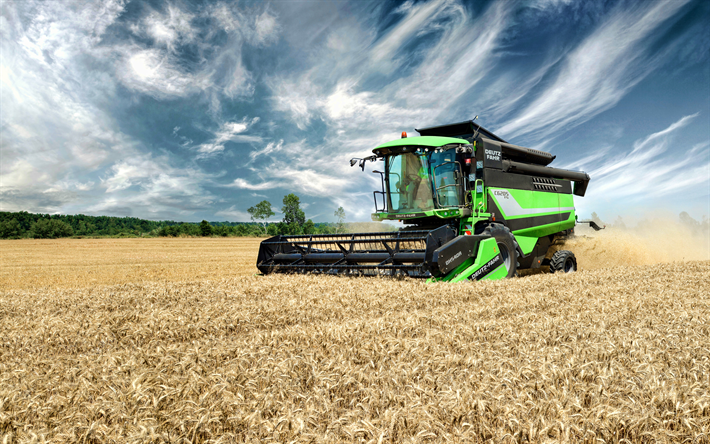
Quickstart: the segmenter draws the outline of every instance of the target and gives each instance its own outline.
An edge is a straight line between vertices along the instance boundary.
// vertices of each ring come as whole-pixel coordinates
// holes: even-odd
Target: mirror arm
[[[373,155],[362,159],[358,159],[359,161],[359,167],[360,165],[362,171],[364,171],[364,167],[366,162],[369,161],[373,162],[376,161],[377,157],[378,156]],[[351,159],[351,166],[355,165],[354,164]]]

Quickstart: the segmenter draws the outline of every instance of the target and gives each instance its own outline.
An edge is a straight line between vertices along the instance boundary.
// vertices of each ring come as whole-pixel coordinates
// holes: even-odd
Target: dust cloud
[[[559,249],[572,250],[576,255],[580,269],[598,269],[610,267],[634,265],[650,265],[664,262],[706,260],[710,260],[710,233],[691,229],[674,219],[657,219],[641,222],[634,228],[620,228],[612,227],[596,232],[591,229],[578,226],[575,230],[577,236],[567,241]]]

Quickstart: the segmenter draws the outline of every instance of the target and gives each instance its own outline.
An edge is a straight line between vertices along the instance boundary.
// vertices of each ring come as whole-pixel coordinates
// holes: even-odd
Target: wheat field
[[[581,271],[572,275],[537,274],[503,281],[454,284],[427,284],[421,281],[313,276],[254,276],[258,239],[114,239],[0,242],[0,438],[8,442],[373,442],[632,442],[710,443],[710,264],[701,241],[674,258],[673,247],[659,258],[658,247],[631,241],[626,257],[608,243],[623,241],[628,234],[608,233],[599,237],[575,239]],[[653,248],[657,257],[650,256],[641,248]]]

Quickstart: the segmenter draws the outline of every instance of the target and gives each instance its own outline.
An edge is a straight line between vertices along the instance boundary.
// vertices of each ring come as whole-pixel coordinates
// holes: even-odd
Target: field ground
[[[258,272],[255,265],[260,238],[222,238],[77,239],[36,240],[28,239],[9,241],[0,241],[1,261],[0,268],[0,288],[27,289],[50,287],[55,288],[69,288],[155,281],[170,282],[186,280],[217,279],[254,274]]]
[[[4,442],[448,442],[710,442],[710,264],[701,241],[663,249],[633,241],[626,245],[612,234],[573,242],[582,270],[569,276],[540,274],[505,281],[450,285],[404,280],[302,276],[253,276],[258,239],[117,239],[0,242],[0,436]],[[687,261],[657,264],[653,262],[683,258]]]

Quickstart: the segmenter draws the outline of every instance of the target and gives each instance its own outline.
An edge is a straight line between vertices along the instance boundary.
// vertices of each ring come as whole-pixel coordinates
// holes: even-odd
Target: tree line
[[[131,217],[95,216],[82,215],[37,214],[24,211],[18,212],[0,212],[0,239],[36,238],[49,239],[67,237],[134,237],[157,236],[231,236],[257,236],[287,234],[326,234],[346,232],[345,213],[341,206],[335,213],[337,223],[315,223],[310,219],[306,219],[304,211],[300,207],[300,198],[294,194],[289,194],[283,198],[283,220],[279,222],[270,222],[266,220],[275,215],[271,203],[265,200],[248,209],[252,222],[209,222],[205,220],[199,223],[168,221],[153,221]]]

